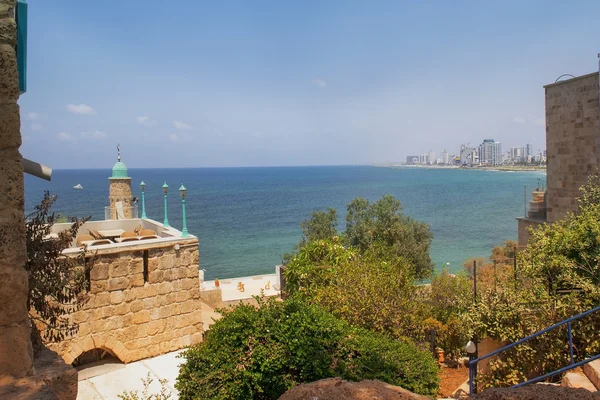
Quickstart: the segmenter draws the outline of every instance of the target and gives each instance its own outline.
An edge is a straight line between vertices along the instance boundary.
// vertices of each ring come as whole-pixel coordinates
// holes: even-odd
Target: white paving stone
[[[174,388],[175,381],[178,374],[179,365],[183,361],[177,357],[181,350],[152,358],[135,362],[122,366],[114,366],[105,373],[85,379],[79,381],[78,393],[77,400],[111,400],[118,399],[118,395],[123,393],[123,391],[137,391],[141,394],[143,387],[142,379],[146,379],[149,373],[153,381],[149,388],[149,393],[159,393],[161,387],[158,379],[167,379],[167,387],[173,400],[178,399],[178,394]],[[87,376],[95,375],[95,373],[86,373],[85,370],[83,376]]]

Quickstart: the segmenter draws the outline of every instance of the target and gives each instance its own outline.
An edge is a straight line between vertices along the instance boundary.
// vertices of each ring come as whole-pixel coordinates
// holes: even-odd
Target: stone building
[[[518,218],[518,236],[520,245],[525,245],[530,237],[526,228],[536,226],[542,223],[551,223],[563,219],[568,213],[576,210],[580,187],[586,183],[588,176],[596,171],[600,165],[600,97],[599,74],[595,72],[590,74],[551,84],[545,86],[547,166],[547,192],[541,204],[531,204],[528,217]]]
[[[128,175],[128,170],[124,163],[121,161],[120,148],[117,147],[118,151],[117,162],[112,169],[112,175],[109,179],[109,209],[107,214],[106,212],[106,219],[129,219],[135,217],[137,218],[137,213],[133,213],[132,200],[131,178]]]
[[[77,333],[47,347],[57,352],[68,363],[80,364],[97,359],[99,354],[109,354],[126,363],[180,349],[201,341],[203,331],[200,296],[198,238],[148,218],[128,218],[126,213],[124,218],[87,222],[80,227],[78,237],[73,240],[72,247],[62,253],[68,256],[81,256],[82,252],[91,267],[89,271],[89,286],[84,304],[68,318],[78,326]],[[127,175],[127,169],[119,158],[110,178],[110,196],[111,206],[131,198],[130,179]],[[54,224],[51,236],[69,228],[71,223]]]

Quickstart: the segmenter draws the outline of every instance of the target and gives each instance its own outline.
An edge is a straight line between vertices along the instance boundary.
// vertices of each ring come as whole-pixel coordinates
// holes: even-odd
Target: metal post
[[[168,186],[166,182],[166,180],[163,186],[162,185],[164,196],[164,221],[163,223],[164,227],[170,227],[168,220],[167,203],[167,198]]]
[[[141,189],[141,193],[142,209],[142,214],[141,218],[144,219],[146,219],[147,218],[145,210],[145,183],[142,181],[140,185]]]
[[[163,225],[166,227],[170,227],[168,220],[167,211],[167,194],[164,194],[164,221]]]
[[[477,394],[477,381],[476,383],[478,371],[478,367],[477,362],[474,367],[473,374],[473,394]],[[478,359],[478,336],[474,334],[473,339],[473,340],[475,344],[475,349],[474,359]]]
[[[186,218],[186,214],[185,197],[182,197],[182,214],[183,222],[182,237],[184,238],[188,236],[188,232]]]
[[[477,303],[477,263],[475,259],[473,262],[473,270],[474,288],[474,300],[475,306]]]
[[[574,364],[574,360],[573,343],[572,332],[571,325],[571,321],[569,321],[568,324],[568,330],[569,344],[569,348],[570,354],[571,364]]]
[[[527,186],[524,186],[524,217],[527,217]]]
[[[141,196],[142,198],[142,214],[141,218],[144,219],[146,219],[147,218],[145,210],[145,198],[144,193],[143,191]]]
[[[471,364],[472,361],[476,359],[476,358],[473,354],[469,354],[469,396],[476,394],[475,391],[474,373],[473,372],[475,367]]]

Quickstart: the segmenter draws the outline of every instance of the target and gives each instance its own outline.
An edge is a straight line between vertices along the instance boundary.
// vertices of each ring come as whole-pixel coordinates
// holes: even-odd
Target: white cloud
[[[543,118],[537,118],[533,121],[534,123],[535,124],[541,126],[545,126],[545,119]]]
[[[90,106],[86,104],[81,104],[77,105],[73,104],[68,104],[67,106],[67,110],[72,113],[86,115],[92,115],[96,114],[96,111]]]
[[[156,125],[156,121],[151,120],[148,116],[137,116],[136,119],[137,123],[143,126],[150,127],[154,126]]]
[[[100,131],[96,131],[94,132],[84,132],[80,135],[83,137],[89,139],[95,140],[99,140],[107,138],[109,136],[105,133]]]
[[[47,114],[40,113],[36,112],[28,112],[27,116],[29,120],[44,120],[47,118]]]
[[[170,141],[175,142],[180,142],[181,140],[181,139],[176,133],[172,133],[168,135]]]
[[[63,141],[72,141],[73,139],[72,135],[68,133],[64,132],[61,132],[57,135],[57,139]]]
[[[173,125],[176,129],[181,130],[188,130],[192,129],[192,126],[188,124],[181,121],[177,121],[175,120],[173,121]]]
[[[526,122],[524,118],[520,117],[514,117],[513,120],[513,122],[521,124],[525,124],[525,122]]]
[[[34,131],[40,131],[44,128],[43,127],[42,125],[37,123],[33,123],[32,125],[31,123],[31,130]]]
[[[327,83],[325,80],[318,78],[314,78],[311,82],[313,85],[319,88],[323,88],[327,87]]]

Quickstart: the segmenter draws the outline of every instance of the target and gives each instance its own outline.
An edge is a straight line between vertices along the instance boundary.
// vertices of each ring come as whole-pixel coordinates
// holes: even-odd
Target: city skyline
[[[458,140],[477,144],[483,131],[507,144],[521,140],[541,149],[545,142],[544,87],[563,74],[583,75],[598,69],[597,44],[600,28],[595,20],[600,4],[592,1],[575,8],[548,7],[545,2],[461,3],[426,2],[413,4],[345,2],[268,3],[201,3],[183,0],[173,7],[165,7],[163,2],[50,0],[29,5],[28,60],[28,89],[20,99],[24,157],[58,168],[104,168],[114,157],[114,146],[119,142],[131,168],[155,167],[158,158],[162,167],[202,167],[369,164],[405,158],[411,149],[450,148]]]

